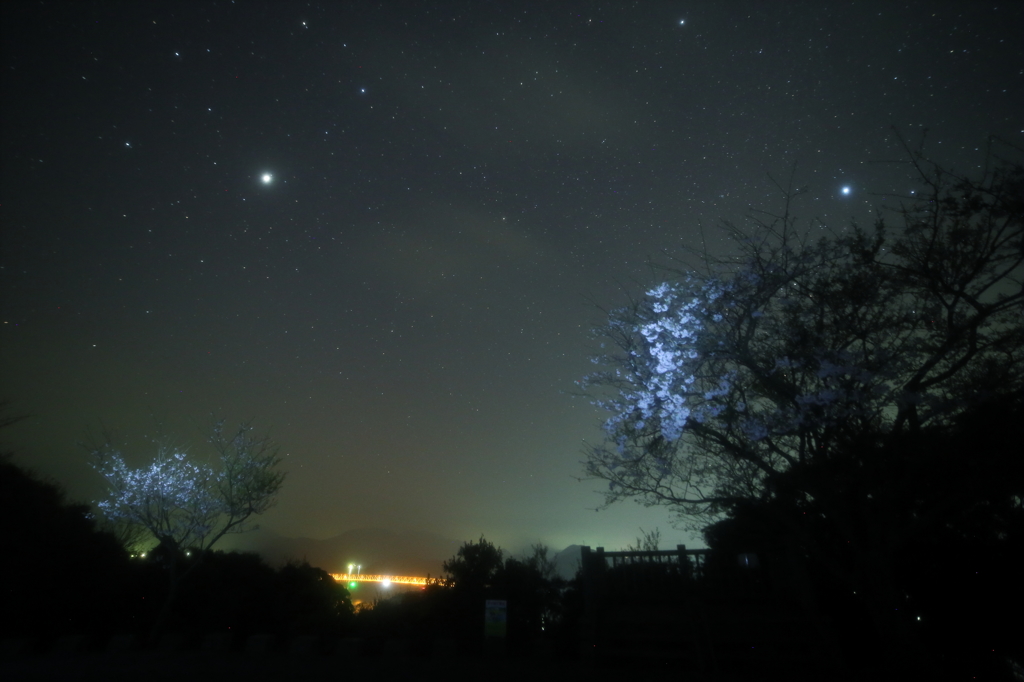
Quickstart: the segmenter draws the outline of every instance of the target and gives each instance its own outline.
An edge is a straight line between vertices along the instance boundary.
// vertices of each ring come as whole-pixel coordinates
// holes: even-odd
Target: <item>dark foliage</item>
[[[462,545],[455,556],[443,563],[443,570],[446,575],[446,583],[464,593],[481,591],[488,587],[502,567],[503,551],[481,537],[478,542],[469,541]]]
[[[304,563],[290,563],[277,570],[270,567],[256,554],[247,553],[212,551],[190,558],[197,565],[178,597],[178,605],[166,627],[167,631],[189,633],[196,636],[219,632],[231,634],[237,643],[252,634],[299,635],[335,635],[344,633],[351,624],[353,611],[347,590],[323,570]],[[154,602],[162,601],[167,585],[159,576],[158,558],[149,557],[140,563],[140,572],[150,572],[149,597]]]
[[[563,634],[561,604],[565,587],[564,581],[551,574],[551,567],[544,548],[536,548],[533,556],[526,558],[506,558],[502,550],[481,537],[477,542],[465,542],[454,557],[443,563],[445,577],[430,584],[422,591],[402,594],[374,604],[357,615],[357,632],[368,637],[408,637],[423,644],[429,640],[440,638],[455,639],[465,651],[474,651],[483,644],[485,604],[487,600],[506,600],[507,632],[505,640],[511,652],[526,651],[535,640]]]
[[[157,620],[169,588],[164,567],[167,557],[159,548],[143,558],[131,559],[114,536],[97,530],[86,505],[69,503],[58,486],[38,480],[6,459],[0,460],[0,526],[7,548],[0,573],[4,592],[0,636],[13,637],[88,634],[100,637],[117,633],[147,634]],[[166,630],[198,636],[216,632],[232,633],[239,642],[248,634],[269,633],[285,636],[303,634],[338,635],[350,629],[353,611],[347,590],[321,569],[293,562],[275,571],[254,554],[208,552],[194,554],[185,559],[192,574],[180,590],[179,607],[173,614]]]
[[[779,495],[769,503],[737,505],[727,519],[708,528],[704,537],[714,551],[708,565],[709,581],[729,580],[745,574],[752,590],[783,593],[802,602],[807,609],[829,617],[839,631],[851,665],[874,669],[908,664],[894,661],[884,645],[888,628],[900,628],[935,673],[955,678],[1011,679],[1007,659],[1024,660],[1020,634],[1007,626],[1024,596],[1017,570],[1017,557],[1024,555],[1024,461],[1020,456],[1020,424],[1024,416],[1022,396],[1010,394],[970,412],[948,426],[931,428],[911,436],[884,438],[850,445],[843,455],[792,470],[778,484]],[[868,600],[881,597],[896,605],[890,620],[879,622],[877,605]],[[739,567],[737,557],[743,553],[757,554],[759,567],[753,571]],[[881,542],[888,549],[883,555],[870,550]],[[796,490],[813,492],[812,496],[795,494]]]
[[[88,514],[88,506],[68,502],[63,491],[57,486],[34,477],[3,457],[0,461],[0,533],[4,539],[4,558],[0,563],[0,584],[4,593],[0,630],[3,636],[43,635],[52,636],[120,627],[128,620],[126,600],[120,588],[128,571],[128,557],[114,537],[98,531]]]
[[[287,624],[289,634],[341,634],[350,627],[354,611],[348,590],[323,569],[305,563],[291,563],[287,564],[278,571],[276,578],[277,605],[283,622]]]

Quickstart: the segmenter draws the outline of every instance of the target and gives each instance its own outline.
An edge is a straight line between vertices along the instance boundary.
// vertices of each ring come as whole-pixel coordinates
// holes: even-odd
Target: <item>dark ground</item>
[[[383,651],[371,656],[344,653],[316,654],[232,652],[212,653],[199,651],[170,653],[158,651],[29,655],[0,660],[0,679],[7,681],[32,681],[103,680],[107,682],[148,681],[223,682],[227,680],[261,681],[355,679],[361,681],[405,679],[428,680],[442,679],[448,681],[466,679],[506,680],[520,682],[540,675],[550,679],[622,680],[641,675],[646,678],[668,674],[677,679],[699,682],[749,682],[778,679],[774,674],[736,677],[707,674],[697,670],[682,670],[676,661],[619,665],[545,656],[515,657],[500,655],[435,655],[429,658],[409,656],[400,651]]]

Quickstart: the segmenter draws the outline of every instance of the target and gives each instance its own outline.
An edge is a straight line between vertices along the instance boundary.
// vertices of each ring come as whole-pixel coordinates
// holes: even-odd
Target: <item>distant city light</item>
[[[332,578],[341,583],[347,583],[351,586],[355,586],[359,583],[370,583],[374,582],[379,583],[386,587],[394,585],[405,585],[426,586],[429,578],[421,576],[405,576],[370,574],[355,574],[351,573],[331,573]],[[355,564],[351,568],[358,568]]]

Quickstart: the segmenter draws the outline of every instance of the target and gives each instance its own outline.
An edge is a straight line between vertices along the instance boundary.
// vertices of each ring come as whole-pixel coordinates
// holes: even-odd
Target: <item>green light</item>
[[[357,586],[357,582],[355,581],[351,581],[349,584],[349,588],[351,589],[355,589]]]

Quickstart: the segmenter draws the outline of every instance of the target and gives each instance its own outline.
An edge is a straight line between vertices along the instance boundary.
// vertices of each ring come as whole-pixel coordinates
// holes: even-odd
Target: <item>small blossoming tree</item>
[[[155,637],[167,615],[180,582],[197,566],[201,555],[225,535],[252,529],[251,519],[267,511],[274,503],[286,475],[277,469],[281,461],[277,447],[268,436],[257,434],[251,424],[243,423],[233,434],[224,434],[222,419],[214,424],[209,442],[215,455],[212,463],[197,460],[181,448],[159,446],[154,461],[134,469],[110,441],[93,449],[94,467],[106,480],[109,490],[108,497],[95,503],[100,515],[114,526],[141,529],[159,543],[159,550],[170,581],[170,594],[153,633]],[[196,552],[196,561],[185,562],[186,555]]]
[[[225,436],[222,421],[214,425],[210,442],[216,454],[214,465],[192,459],[183,449],[160,446],[153,462],[138,468],[131,467],[120,452],[109,443],[94,450],[96,470],[106,479],[110,493],[108,497],[96,503],[99,513],[112,522],[142,527],[168,551],[207,550],[227,533],[249,530],[250,519],[272,507],[285,475],[277,470],[280,460],[276,447],[269,437],[257,435],[250,424],[243,424],[233,435]]]

